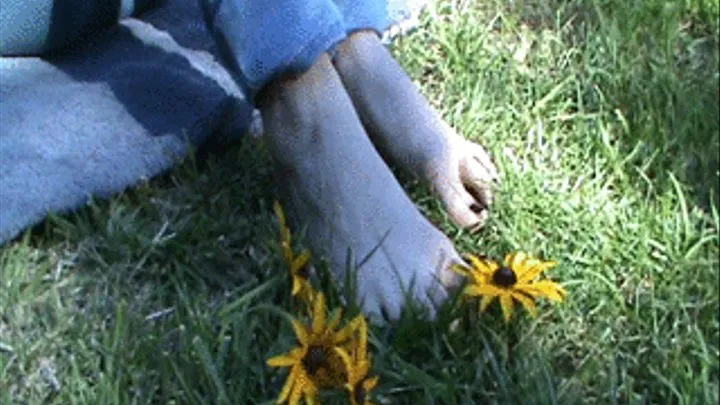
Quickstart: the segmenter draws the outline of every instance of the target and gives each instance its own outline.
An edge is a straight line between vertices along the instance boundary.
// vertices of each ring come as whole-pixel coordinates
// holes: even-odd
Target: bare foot
[[[493,198],[490,185],[498,176],[497,171],[489,156],[481,146],[465,139],[454,131],[424,97],[373,32],[357,32],[338,46],[334,64],[353,103],[375,145],[393,164],[428,181],[440,197],[453,221],[460,226],[475,230],[480,228],[487,217]]]
[[[370,256],[357,270],[358,291],[366,313],[377,315],[384,309],[391,318],[398,318],[405,299],[403,288],[408,289],[414,283],[412,297],[424,303],[444,299],[446,292],[440,285],[454,285],[458,280],[449,269],[449,264],[461,262],[450,240],[429,223],[416,208],[372,145],[328,56],[324,54],[309,71],[300,76],[271,84],[259,97],[267,141],[276,162],[289,210],[306,224],[309,243],[314,250],[328,257],[337,275],[343,280],[348,248],[352,249],[357,263]]]

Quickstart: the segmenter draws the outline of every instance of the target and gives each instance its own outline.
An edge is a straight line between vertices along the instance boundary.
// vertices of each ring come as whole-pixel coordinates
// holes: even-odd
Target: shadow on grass
[[[269,205],[272,200],[269,160],[262,149],[248,139],[229,149],[225,156],[197,161],[190,158],[171,172],[108,201],[96,202],[69,215],[53,216],[27,234],[25,241],[13,242],[1,250],[3,273],[15,288],[0,295],[0,331],[6,323],[9,331],[1,340],[16,347],[16,355],[6,369],[1,366],[0,386],[12,387],[11,400],[34,402],[74,403],[80,398],[121,398],[121,404],[154,397],[201,403],[208,398],[222,399],[234,383],[236,392],[247,392],[250,397],[266,397],[272,375],[263,371],[266,349],[278,343],[278,331],[286,326],[279,317],[263,314],[248,320],[246,307],[257,302],[280,303],[288,297],[275,296],[285,290],[269,287],[277,284],[279,257],[272,247],[277,231]],[[221,319],[217,313],[238,299],[248,297],[233,319]],[[57,381],[57,388],[47,387],[47,374]],[[234,381],[232,375],[247,375],[247,381]],[[217,357],[224,349],[238,354]],[[250,344],[258,344],[263,350],[250,351]],[[39,370],[37,364],[51,364]]]
[[[204,271],[200,275],[205,283],[221,288],[241,281],[248,276],[244,268],[237,274],[231,270],[236,262],[244,257],[249,247],[264,242],[257,239],[259,233],[269,232],[272,224],[268,223],[260,230],[258,222],[272,222],[263,216],[266,202],[272,198],[269,162],[263,151],[250,140],[246,140],[225,150],[218,157],[218,150],[204,149],[187,157],[179,166],[167,173],[107,201],[95,201],[88,206],[68,215],[50,217],[32,230],[31,245],[43,246],[60,240],[72,241],[92,252],[92,256],[104,265],[114,262],[164,263],[168,266],[190,266]],[[210,269],[222,270],[217,275]],[[201,257],[200,252],[212,252]],[[148,274],[144,270],[137,274]]]

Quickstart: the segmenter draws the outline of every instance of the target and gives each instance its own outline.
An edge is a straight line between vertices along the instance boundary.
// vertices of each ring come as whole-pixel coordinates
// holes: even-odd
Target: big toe
[[[451,268],[454,264],[463,263],[449,240],[443,237],[436,245],[435,251],[439,253],[433,258],[423,254],[418,255],[409,259],[402,273],[384,267],[382,274],[394,274],[394,277],[387,278],[377,283],[364,283],[360,280],[360,295],[363,312],[375,321],[381,322],[386,319],[393,321],[402,317],[403,309],[412,301],[412,305],[417,305],[426,309],[430,319],[434,319],[438,309],[448,298],[451,291],[459,286],[462,280]],[[362,269],[359,269],[358,278],[362,278]],[[416,260],[419,256],[425,256],[420,260]],[[372,271],[366,275],[372,276]]]
[[[449,255],[445,254],[441,254],[439,260],[433,267],[430,272],[432,280],[427,283],[424,290],[416,290],[415,294],[415,298],[430,309],[429,316],[435,319],[436,311],[449,297],[451,292],[461,285],[462,279],[451,267],[462,262],[455,250],[450,247],[446,252],[450,252]],[[451,244],[448,240],[446,244]]]

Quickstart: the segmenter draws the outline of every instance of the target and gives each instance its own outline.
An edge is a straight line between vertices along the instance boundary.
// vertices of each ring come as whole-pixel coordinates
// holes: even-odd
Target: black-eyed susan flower
[[[483,259],[472,255],[467,256],[471,263],[471,267],[460,265],[453,266],[454,270],[470,279],[470,284],[465,287],[463,294],[469,296],[481,296],[480,311],[485,311],[495,298],[499,298],[504,318],[506,322],[512,318],[515,300],[527,309],[532,316],[537,316],[537,310],[534,299],[540,297],[546,297],[552,301],[561,302],[567,293],[561,286],[551,280],[537,280],[541,273],[557,265],[554,261],[545,262],[532,257],[525,253],[519,252],[506,255],[504,266],[492,260]]]
[[[296,256],[292,246],[292,242],[291,233],[287,225],[285,214],[279,202],[275,201],[273,207],[276,216],[280,225],[281,241],[281,249],[283,258],[289,268],[292,281],[292,296],[298,297],[309,306],[313,302],[315,295],[315,291],[311,285],[309,279],[309,264],[311,257],[310,251],[306,249]]]
[[[293,349],[284,355],[277,356],[268,360],[267,364],[274,367],[290,367],[290,373],[278,399],[278,404],[287,401],[292,405],[298,404],[302,397],[308,405],[315,402],[320,388],[341,387],[345,379],[345,368],[342,359],[335,349],[349,340],[357,326],[358,322],[354,320],[341,329],[337,330],[342,316],[337,312],[328,324],[327,313],[324,295],[320,292],[315,297],[313,304],[312,322],[309,328],[297,319],[292,320],[293,327],[300,346]]]
[[[344,348],[339,347],[335,349],[342,359],[345,367],[346,375],[346,381],[345,388],[349,395],[351,405],[373,405],[370,401],[370,391],[377,385],[379,378],[376,376],[368,378],[368,374],[371,364],[370,358],[367,351],[367,323],[362,316],[357,319],[357,337],[350,343],[349,351]]]

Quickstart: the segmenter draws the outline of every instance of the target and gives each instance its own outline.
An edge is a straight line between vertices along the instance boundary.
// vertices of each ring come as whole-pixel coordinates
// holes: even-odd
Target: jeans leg
[[[327,51],[346,36],[340,12],[332,0],[200,0],[204,9],[206,22],[219,47],[225,63],[233,73],[237,82],[253,100],[262,88],[273,80],[285,74],[299,73],[309,69],[321,54]]]
[[[428,0],[334,0],[342,15],[345,28],[348,35],[356,31],[363,30],[373,30],[380,36],[393,25],[398,23],[403,20],[409,19],[417,15],[423,6],[427,4]]]

